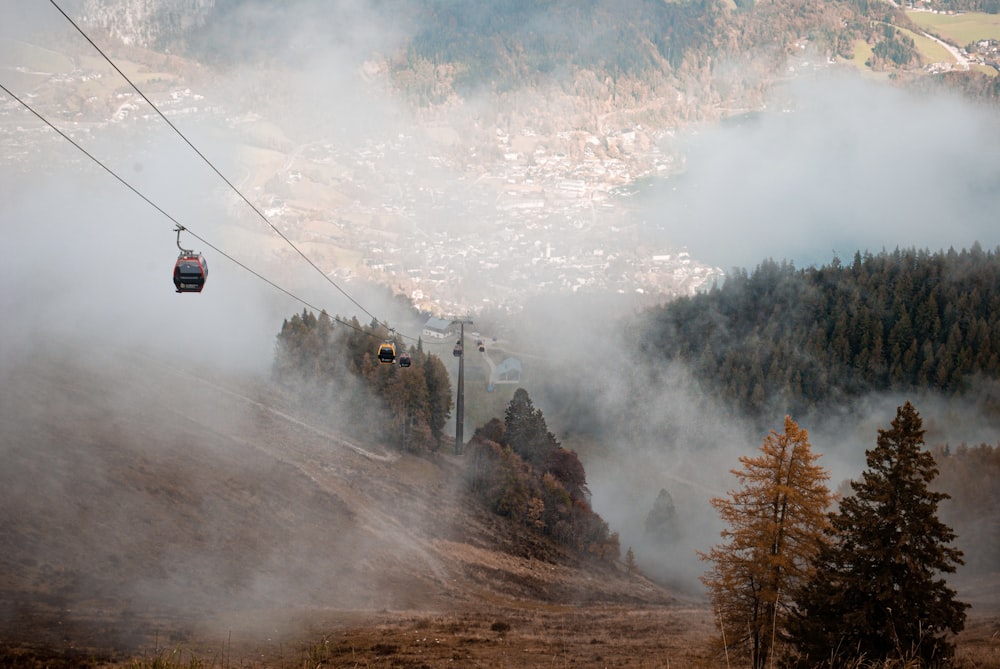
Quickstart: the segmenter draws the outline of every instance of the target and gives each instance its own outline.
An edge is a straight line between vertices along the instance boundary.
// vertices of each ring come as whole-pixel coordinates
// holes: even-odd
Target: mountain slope
[[[342,439],[330,417],[304,416],[263,379],[230,377],[215,370],[184,370],[137,353],[106,354],[46,348],[9,365],[0,393],[0,509],[0,647],[47,651],[71,649],[114,656],[157,647],[215,648],[226,637],[238,644],[285,643],[323,621],[396,610],[432,612],[499,610],[508,605],[555,606],[598,602],[660,607],[675,600],[646,579],[592,566],[485,513],[464,492],[461,457],[443,456],[421,459]]]

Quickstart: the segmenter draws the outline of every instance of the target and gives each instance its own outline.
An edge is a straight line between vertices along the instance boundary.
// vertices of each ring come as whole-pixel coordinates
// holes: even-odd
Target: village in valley
[[[627,294],[654,301],[708,289],[723,278],[722,270],[698,263],[687,252],[652,234],[636,202],[641,188],[680,170],[681,155],[668,147],[670,136],[635,125],[607,128],[601,137],[587,130],[559,131],[544,135],[521,122],[516,129],[486,128],[459,144],[454,128],[417,128],[349,143],[322,138],[294,141],[295,132],[256,112],[230,109],[230,101],[181,83],[176,74],[149,72],[142,77],[146,94],[180,129],[222,124],[229,128],[237,171],[231,178],[261,212],[337,281],[363,281],[387,286],[425,312],[438,315],[515,310],[529,295],[585,292]],[[47,56],[46,65],[19,73],[33,92],[28,97],[60,128],[87,145],[109,134],[139,138],[163,122],[138,94],[102,75],[99,63],[74,63],[71,72],[55,71],[72,60]],[[10,99],[0,102],[0,143],[7,163],[25,162],[44,145],[58,155],[64,141]],[[264,259],[281,262],[290,251],[237,197],[221,188],[236,236],[258,235]],[[151,69],[143,64],[128,64],[135,69]]]
[[[329,142],[297,148],[292,159],[261,188],[257,197],[267,203],[267,216],[323,253],[322,245],[359,253],[359,263],[334,263],[333,274],[342,281],[360,279],[383,284],[408,297],[420,310],[435,314],[474,313],[482,309],[512,311],[531,294],[589,292],[644,294],[659,299],[706,290],[723,277],[721,270],[697,263],[688,252],[654,240],[632,200],[636,184],[667,176],[674,156],[664,156],[647,137],[642,151],[636,150],[638,129],[630,128],[599,138],[583,131],[544,138],[526,129],[515,139],[496,129],[494,150],[460,160],[448,153],[428,154],[428,145],[416,136],[401,134],[391,140],[365,145],[350,152]],[[318,207],[315,196],[324,190],[331,195],[352,193],[328,207]],[[583,145],[576,157],[561,147]]]

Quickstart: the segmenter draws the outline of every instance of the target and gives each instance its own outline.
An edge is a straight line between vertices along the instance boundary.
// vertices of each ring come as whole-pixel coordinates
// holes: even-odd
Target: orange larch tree
[[[763,669],[774,648],[775,641],[781,637],[790,612],[782,597],[787,595],[809,576],[811,559],[824,539],[824,530],[828,524],[827,511],[833,497],[826,483],[830,474],[815,462],[820,456],[812,451],[806,430],[800,428],[791,417],[785,417],[783,434],[773,430],[764,440],[758,457],[740,457],[744,469],[732,471],[740,483],[739,489],[731,491],[726,498],[712,498],[711,503],[727,526],[721,533],[724,542],[699,556],[714,565],[701,579],[709,591],[726,648],[747,653],[754,669]]]

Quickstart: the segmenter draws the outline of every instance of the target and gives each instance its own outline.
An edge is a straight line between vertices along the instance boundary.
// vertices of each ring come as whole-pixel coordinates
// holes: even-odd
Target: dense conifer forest
[[[796,269],[791,263],[766,260],[751,272],[736,269],[721,286],[705,294],[681,299],[649,311],[642,326],[649,357],[681,361],[688,365],[707,393],[718,395],[750,416],[789,411],[797,415],[827,403],[844,404],[871,392],[933,390],[948,396],[970,396],[991,416],[1000,412],[997,380],[1000,375],[1000,258],[995,251],[985,251],[977,245],[969,250],[930,253],[913,249],[857,254],[849,264],[835,260],[827,266]]]

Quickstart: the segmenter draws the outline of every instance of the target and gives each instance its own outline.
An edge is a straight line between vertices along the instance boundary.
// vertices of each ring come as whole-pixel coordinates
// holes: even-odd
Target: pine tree
[[[542,411],[535,408],[526,390],[518,387],[509,403],[505,413],[505,430],[502,444],[512,447],[514,452],[539,471],[544,471],[546,462],[549,456],[559,445],[554,436],[549,432]]]
[[[680,534],[680,526],[677,511],[672,497],[667,490],[661,488],[652,508],[645,518],[644,527],[645,536],[660,545],[669,545],[677,540]]]
[[[786,416],[783,434],[772,430],[764,440],[758,457],[741,456],[742,470],[734,472],[742,486],[727,497],[710,500],[728,526],[721,534],[726,541],[700,557],[715,564],[701,579],[709,589],[723,635],[730,647],[742,648],[749,656],[754,669],[763,669],[773,651],[772,643],[784,630],[789,613],[782,599],[810,577],[811,561],[827,523],[826,511],[831,502],[831,494],[826,484],[830,474],[814,462],[821,456],[812,452],[807,432]]]
[[[629,546],[626,553],[625,560],[625,565],[626,573],[630,575],[636,574],[638,570],[634,552],[631,546]]]
[[[910,402],[899,408],[890,430],[879,430],[876,449],[867,451],[867,468],[860,481],[850,482],[854,494],[841,500],[839,511],[831,516],[830,542],[823,545],[814,562],[815,574],[795,596],[799,614],[790,634],[800,653],[800,666],[847,666],[857,661],[880,662],[891,659],[921,662],[924,667],[946,665],[955,651],[945,634],[959,632],[964,626],[966,605],[959,602],[940,574],[953,572],[962,562],[960,551],[948,545],[956,538],[952,530],[937,519],[937,505],[949,495],[931,490],[928,485],[938,474],[932,454],[921,448],[924,432],[921,419]]]

